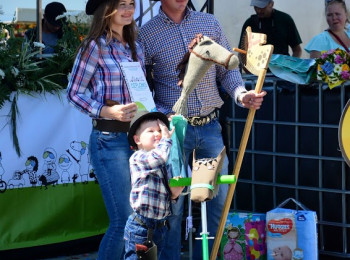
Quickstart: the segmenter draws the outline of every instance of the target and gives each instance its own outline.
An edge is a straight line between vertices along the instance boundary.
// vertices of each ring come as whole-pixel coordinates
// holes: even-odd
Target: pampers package
[[[266,222],[266,214],[258,213],[250,213],[230,212],[227,218],[222,239],[221,240],[219,255],[218,259],[223,260],[266,260],[266,234],[265,230]]]
[[[270,260],[318,260],[317,231],[317,219],[316,212],[308,210],[305,206],[293,199],[287,199],[276,208],[266,213],[266,232],[267,236],[266,240],[267,246],[267,259]],[[297,210],[281,208],[290,200],[294,201],[297,205],[304,210]]]

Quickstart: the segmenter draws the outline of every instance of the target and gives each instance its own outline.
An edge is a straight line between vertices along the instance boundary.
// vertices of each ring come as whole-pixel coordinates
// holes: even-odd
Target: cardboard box
[[[266,225],[266,214],[258,213],[251,213],[229,212],[226,222],[223,236],[221,240],[219,255],[219,260],[266,260],[266,233],[265,229]]]

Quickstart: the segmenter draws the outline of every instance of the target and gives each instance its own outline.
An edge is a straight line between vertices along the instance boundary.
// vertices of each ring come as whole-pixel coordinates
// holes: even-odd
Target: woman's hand
[[[104,118],[113,119],[118,120],[124,122],[130,122],[135,115],[137,111],[138,107],[135,103],[132,103],[124,105],[117,104],[109,106],[103,106],[101,110],[100,116]]]
[[[266,91],[262,91],[258,94],[253,90],[251,90],[247,92],[240,95],[238,100],[242,105],[244,107],[249,109],[252,108],[257,110],[260,109],[261,106],[263,101],[263,97],[268,93]]]

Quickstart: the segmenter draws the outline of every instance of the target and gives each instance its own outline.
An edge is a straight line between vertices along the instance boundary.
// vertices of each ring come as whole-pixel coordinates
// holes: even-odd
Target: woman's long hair
[[[100,48],[98,38],[101,37],[106,32],[106,44],[108,44],[113,40],[113,36],[116,32],[112,31],[111,22],[113,15],[117,12],[117,8],[119,4],[120,0],[102,2],[95,11],[93,15],[93,19],[87,36],[78,49],[82,48],[82,56],[89,45],[91,41],[95,41]],[[133,18],[131,24],[123,26],[123,38],[129,45],[131,49],[132,53],[132,57],[134,61],[137,61],[136,47],[135,40],[136,42],[137,27],[135,22]]]

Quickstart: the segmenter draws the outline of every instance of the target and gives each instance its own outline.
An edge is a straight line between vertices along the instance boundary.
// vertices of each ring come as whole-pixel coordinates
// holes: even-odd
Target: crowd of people
[[[177,65],[188,50],[188,44],[200,33],[209,37],[229,50],[231,48],[220,24],[214,15],[191,10],[188,6],[188,0],[160,0],[161,4],[158,15],[138,29],[133,18],[136,6],[135,0],[88,0],[86,6],[86,14],[93,16],[90,31],[78,50],[67,89],[67,98],[76,108],[92,118],[92,129],[89,142],[89,153],[100,186],[110,222],[99,248],[98,259],[136,259],[137,244],[142,244],[150,239],[150,230],[152,230],[152,239],[158,248],[158,259],[181,259],[181,227],[185,197],[181,194],[183,187],[170,188],[167,180],[173,176],[166,166],[172,144],[171,136],[174,132],[168,129],[169,121],[174,115],[173,106],[180,96],[182,90],[178,83]],[[260,109],[266,92],[256,93],[245,88],[239,69],[228,70],[222,66],[216,65],[210,68],[188,99],[188,123],[184,144],[185,164],[188,164],[194,150],[197,159],[206,158],[215,158],[224,147],[221,125],[218,120],[218,112],[224,102],[220,97],[219,86],[230,96],[237,105],[249,109]],[[291,16],[274,8],[274,0],[250,0],[256,14],[249,17],[243,25],[240,43],[247,25],[251,27],[253,32],[263,33],[267,35],[267,44],[274,44],[274,53],[293,56],[298,58],[302,56],[301,38]],[[329,28],[312,39],[305,47],[311,58],[319,57],[322,51],[337,47],[347,51],[350,44],[350,35],[346,28],[348,14],[344,0],[332,0],[325,3],[325,14]],[[139,114],[137,105],[131,98],[123,73],[122,65],[126,62],[138,62],[150,82],[158,112]],[[218,195],[207,203],[208,232],[214,237],[218,226],[228,187],[221,185]],[[202,259],[201,241],[195,243],[195,252],[194,259]],[[226,156],[221,174],[228,174],[228,159]],[[50,23],[46,9],[44,19]],[[210,250],[214,241],[209,241]]]

